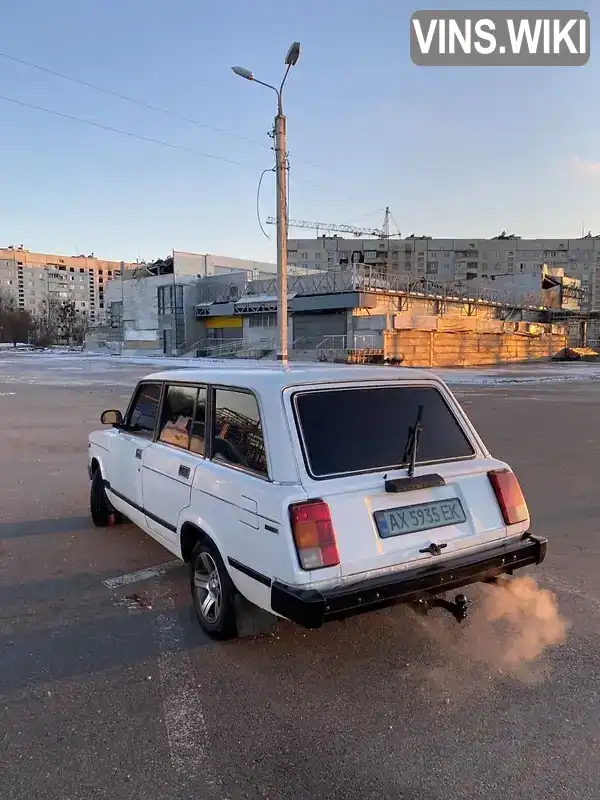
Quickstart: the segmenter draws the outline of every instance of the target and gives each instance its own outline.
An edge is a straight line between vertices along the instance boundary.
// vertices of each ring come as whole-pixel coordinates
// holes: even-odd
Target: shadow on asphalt
[[[65,517],[52,519],[32,520],[0,523],[0,541],[21,538],[29,536],[51,535],[59,533],[79,532],[86,530],[95,530],[88,515],[79,517]]]

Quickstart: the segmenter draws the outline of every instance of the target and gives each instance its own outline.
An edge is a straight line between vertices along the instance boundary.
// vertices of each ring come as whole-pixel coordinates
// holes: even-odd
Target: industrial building
[[[422,366],[496,363],[549,357],[566,344],[568,333],[564,318],[573,314],[577,322],[572,337],[579,340],[578,297],[564,290],[562,277],[548,276],[544,286],[540,285],[535,304],[499,303],[485,290],[475,292],[455,289],[448,293],[443,285],[423,278],[412,282],[404,276],[387,275],[370,267],[356,264],[346,268],[294,276],[288,280],[289,347],[292,357],[303,358],[358,360],[365,357],[376,360],[395,359],[403,363]],[[200,301],[196,306],[196,316],[203,322],[205,337],[196,348],[196,355],[231,355],[261,357],[272,355],[276,348],[276,280],[272,278],[234,284],[202,280],[198,285]]]
[[[105,316],[89,327],[86,337],[87,349],[107,349],[113,352],[133,352],[139,355],[180,355],[188,351],[193,352],[208,338],[215,344],[220,340],[220,331],[216,328],[213,336],[196,314],[195,308],[200,295],[200,284],[212,285],[215,281],[222,291],[236,291],[227,287],[244,285],[255,280],[272,279],[276,272],[276,264],[217,255],[174,251],[171,257],[150,263],[131,265],[107,284],[105,299]]]
[[[312,240],[288,240],[290,261],[288,282],[289,348],[292,358],[391,358],[412,364],[488,363],[550,357],[555,351],[581,338],[578,316],[587,298],[586,289],[598,268],[594,238],[581,240],[580,263],[589,265],[587,281],[568,275],[569,265],[567,243],[538,243],[538,250],[529,250],[513,237],[474,242],[391,237],[387,231],[375,231],[374,239],[350,240],[328,235]],[[276,265],[217,256],[174,251],[172,258],[128,269],[108,283],[106,294],[106,320],[92,327],[85,340],[90,349],[108,348],[111,352],[161,355],[267,357],[275,355],[277,331],[277,290]],[[571,337],[567,337],[565,318],[572,317]],[[546,263],[553,252],[554,263]]]
[[[410,280],[407,276],[387,275],[369,266],[357,264],[342,269],[317,271],[304,275],[290,275],[288,283],[289,347],[291,358],[306,359],[394,360],[421,366],[492,363],[547,358],[579,338],[578,297],[561,276],[547,274],[536,295],[536,304],[499,303],[487,291],[456,290],[426,279]],[[163,265],[153,274],[140,275],[140,269],[124,273],[122,278],[110,282],[107,291],[108,321],[89,330],[86,340],[90,350],[153,355],[272,357],[276,349],[277,280],[275,274],[260,273],[254,278],[252,268],[203,277],[178,271],[176,257],[173,265]],[[569,339],[564,318],[574,314],[576,329]]]
[[[231,274],[244,273],[247,279],[257,278],[264,275],[271,275],[276,274],[277,266],[274,262],[264,262],[206,253],[193,253],[173,250],[173,258],[174,270],[177,275],[192,275],[196,277],[226,276]]]

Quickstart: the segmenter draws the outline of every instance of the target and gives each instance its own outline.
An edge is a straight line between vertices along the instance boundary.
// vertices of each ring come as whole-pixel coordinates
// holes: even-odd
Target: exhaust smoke
[[[565,644],[568,624],[560,613],[554,592],[539,587],[534,578],[528,577],[500,578],[496,584],[481,584],[473,591],[470,615],[464,623],[456,624],[445,611],[437,611],[425,617],[417,617],[415,630],[422,639],[421,645],[426,645],[423,655],[427,652],[433,663],[426,666],[427,681],[425,691],[428,695],[433,691],[441,692],[455,702],[460,698],[466,702],[468,698],[481,692],[482,680],[503,681],[511,678],[529,684],[538,682],[546,677],[548,666],[541,658],[550,648]],[[422,674],[423,664],[414,667]]]
[[[560,613],[555,595],[549,590],[540,588],[534,579],[528,576],[499,580],[497,584],[484,585],[479,615],[501,635],[501,646],[488,653],[500,668],[513,672],[523,666],[535,662],[547,648],[566,643],[567,623]],[[477,626],[481,629],[481,620]]]

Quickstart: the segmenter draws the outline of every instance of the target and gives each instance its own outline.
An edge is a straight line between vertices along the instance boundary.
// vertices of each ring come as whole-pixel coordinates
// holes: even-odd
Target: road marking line
[[[200,777],[204,780],[211,797],[219,797],[219,782],[211,762],[208,730],[202,708],[202,701],[195,677],[195,672],[187,650],[184,631],[174,614],[174,605],[172,599],[168,603],[170,613],[157,615],[155,619],[154,634],[158,652],[157,662],[162,691],[164,718],[172,767],[185,782],[196,786]]]
[[[153,622],[153,633],[158,653],[157,664],[163,701],[163,713],[172,767],[186,784],[197,785],[199,775],[203,777],[211,797],[219,797],[219,781],[211,764],[208,731],[202,709],[202,702],[193,666],[187,651],[184,632],[175,615],[175,607],[172,598],[166,598],[167,613],[157,614]],[[112,589],[160,576],[183,564],[177,560],[103,581],[104,585]]]
[[[103,581],[104,585],[111,589],[113,589],[154,578],[159,577],[181,565],[182,567],[183,562],[177,560],[123,575]]]

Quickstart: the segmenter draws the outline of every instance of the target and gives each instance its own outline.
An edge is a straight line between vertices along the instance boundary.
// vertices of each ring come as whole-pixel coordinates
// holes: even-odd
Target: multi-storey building
[[[91,322],[103,318],[105,303],[104,291],[106,283],[112,278],[120,275],[122,270],[131,268],[134,264],[98,259],[93,255],[67,256],[29,252],[24,247],[0,248],[0,289],[12,296],[18,308],[35,313],[42,303],[52,301],[73,301],[77,310]]]
[[[428,237],[352,239],[323,236],[315,239],[288,239],[288,257],[290,264],[303,269],[333,269],[357,262],[375,265],[385,271],[413,277],[448,283],[474,280],[478,285],[486,281],[508,292],[513,287],[541,284],[542,266],[563,269],[566,276],[579,279],[588,296],[588,309],[600,311],[600,237],[589,236],[577,239],[553,239],[535,240],[509,236],[491,239],[436,239]]]

